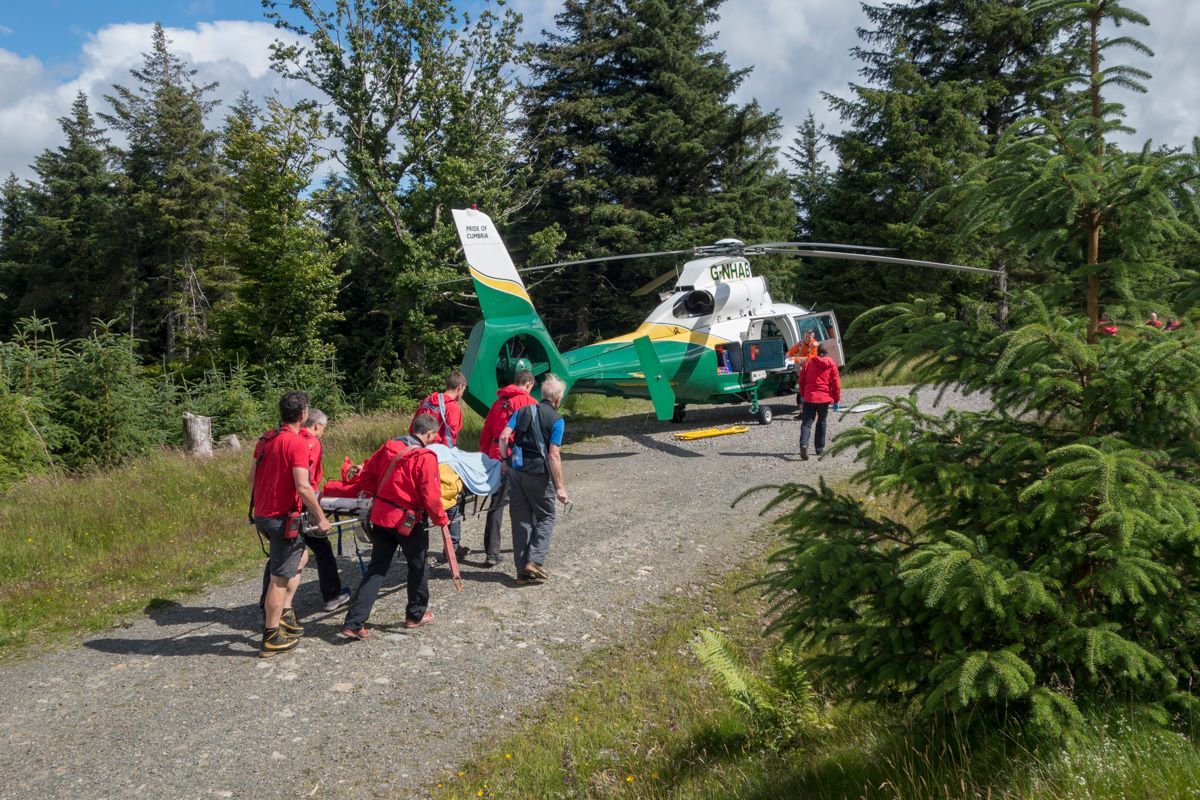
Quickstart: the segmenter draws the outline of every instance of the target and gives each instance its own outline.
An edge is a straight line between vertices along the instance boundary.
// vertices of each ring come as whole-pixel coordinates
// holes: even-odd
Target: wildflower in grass
[[[510,754],[512,753],[505,753],[504,758],[507,760],[511,760],[512,755]]]
[[[630,783],[634,782],[635,778],[635,776],[631,774],[626,776],[626,783]]]

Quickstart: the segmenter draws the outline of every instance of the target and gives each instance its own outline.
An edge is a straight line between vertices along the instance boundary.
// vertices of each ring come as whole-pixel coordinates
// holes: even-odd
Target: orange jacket
[[[787,356],[794,359],[809,359],[817,356],[818,343],[814,339],[811,343],[807,344],[802,340],[791,347],[787,352]]]

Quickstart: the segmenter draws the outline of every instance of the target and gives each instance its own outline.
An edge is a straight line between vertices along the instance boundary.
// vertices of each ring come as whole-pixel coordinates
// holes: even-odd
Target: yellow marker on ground
[[[748,432],[748,426],[742,425],[735,425],[733,426],[703,429],[674,434],[674,436],[677,440],[686,441],[743,433]]]

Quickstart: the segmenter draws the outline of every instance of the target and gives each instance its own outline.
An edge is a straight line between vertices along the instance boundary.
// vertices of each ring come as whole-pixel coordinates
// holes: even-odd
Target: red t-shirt
[[[318,490],[323,477],[322,470],[322,460],[323,450],[320,440],[307,429],[303,427],[300,431],[300,436],[305,439],[309,447],[309,462],[308,466],[310,483],[315,493]]]
[[[282,517],[300,509],[300,502],[292,473],[294,467],[309,469],[311,454],[309,442],[315,440],[310,434],[308,439],[284,426],[277,432],[269,432],[259,439],[254,451],[256,465],[254,483],[254,515],[262,517]]]
[[[458,440],[463,424],[461,409],[456,399],[448,398],[441,392],[434,392],[422,401],[413,417],[413,422],[420,413],[430,413],[441,421],[435,443],[451,446],[458,446]],[[441,419],[441,409],[439,405],[439,396],[443,397],[442,402],[445,408],[445,418]],[[409,434],[414,433],[411,422]]]
[[[494,459],[500,459],[498,440],[505,427],[515,411],[526,406],[535,405],[537,401],[525,390],[515,385],[509,385],[499,389],[496,400],[491,407],[484,421],[480,436],[479,451]]]
[[[388,440],[365,462],[357,482],[362,490],[374,495],[378,491],[371,513],[371,522],[382,527],[398,528],[403,520],[405,508],[427,516],[434,525],[448,525],[448,519],[441,502],[439,469],[436,456],[426,448],[412,447],[399,440]],[[403,450],[404,454],[391,472],[387,471],[394,458]]]

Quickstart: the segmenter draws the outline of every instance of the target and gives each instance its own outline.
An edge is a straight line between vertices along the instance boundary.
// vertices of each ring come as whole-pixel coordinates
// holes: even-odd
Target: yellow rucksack
[[[463,488],[463,481],[450,465],[443,463],[439,463],[440,492],[443,509],[448,509],[455,505]]]

